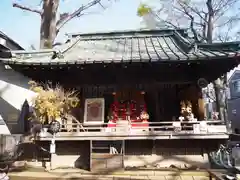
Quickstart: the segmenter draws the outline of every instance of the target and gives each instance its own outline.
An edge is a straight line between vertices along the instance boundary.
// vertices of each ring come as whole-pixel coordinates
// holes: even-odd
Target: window
[[[240,93],[240,80],[237,80],[233,82],[233,88],[234,92],[239,93]]]

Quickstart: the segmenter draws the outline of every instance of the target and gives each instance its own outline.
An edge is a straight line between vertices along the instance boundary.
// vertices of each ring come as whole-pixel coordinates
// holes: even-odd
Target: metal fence
[[[18,134],[6,135],[0,134],[0,154],[2,154],[7,151],[7,152],[12,150],[21,140],[22,138],[22,134]]]

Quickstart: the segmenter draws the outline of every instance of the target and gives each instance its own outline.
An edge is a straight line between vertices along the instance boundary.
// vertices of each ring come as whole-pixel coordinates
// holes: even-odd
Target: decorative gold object
[[[194,117],[194,115],[192,111],[192,103],[189,101],[182,101],[180,102],[181,110],[181,116],[179,118],[180,121],[192,121],[196,120]]]
[[[141,95],[144,95],[145,93],[145,91],[141,91]]]
[[[144,120],[148,120],[149,119],[149,115],[146,111],[142,111],[140,115],[140,119]]]

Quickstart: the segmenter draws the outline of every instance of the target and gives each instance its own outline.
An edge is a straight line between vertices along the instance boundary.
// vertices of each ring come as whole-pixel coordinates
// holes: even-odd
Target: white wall
[[[231,77],[236,70],[240,70],[240,64],[239,66],[231,70],[227,73],[227,77],[228,81],[230,77],[231,79]]]
[[[1,64],[0,65],[0,114],[8,125],[11,132],[14,133],[20,114],[22,106],[25,100],[27,100],[31,105],[31,100],[35,94],[35,93],[29,90],[29,86],[28,83],[30,79],[24,76],[8,67],[7,69],[5,65]]]

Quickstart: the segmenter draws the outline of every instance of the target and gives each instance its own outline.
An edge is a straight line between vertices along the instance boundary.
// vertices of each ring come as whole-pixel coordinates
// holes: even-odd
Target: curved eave
[[[0,37],[1,37],[7,41],[8,41],[16,48],[14,49],[23,50],[25,49],[16,42],[1,31],[0,32]]]
[[[238,52],[232,52],[232,54],[225,53],[225,55],[219,56],[218,55],[212,56],[201,56],[203,57],[197,56],[193,58],[187,57],[184,59],[177,57],[173,58],[175,59],[168,58],[170,57],[164,58],[148,58],[142,59],[144,58],[126,59],[101,59],[103,60],[96,59],[96,60],[92,58],[93,59],[75,59],[77,60],[71,59],[67,60],[63,58],[64,59],[54,58],[30,58],[23,60],[25,59],[7,58],[0,58],[0,61],[5,64],[10,65],[17,65],[22,66],[20,65],[29,66],[61,66],[82,65],[90,65],[94,64],[99,65],[116,64],[143,63],[164,64],[169,63],[167,64],[186,63],[200,63],[202,62],[207,63],[207,61],[213,61],[217,63],[217,62],[224,61],[230,61],[230,60],[239,62],[240,57],[240,53]]]
[[[158,76],[162,76],[160,79],[170,75],[172,79],[176,78],[176,82],[179,75],[187,74],[185,76],[193,76],[190,81],[194,81],[198,78],[203,77],[210,81],[214,80],[228,72],[235,67],[240,63],[240,56],[235,57],[231,57],[219,59],[204,60],[198,61],[164,61],[152,62],[148,60],[147,62],[135,62],[113,63],[80,63],[76,61],[75,63],[44,63],[33,64],[25,63],[3,63],[9,65],[15,70],[31,78],[41,80],[51,80],[51,78],[57,78],[59,76],[70,79],[76,79],[76,77],[84,77],[91,76],[96,77],[100,74],[104,74],[105,73],[104,77],[109,77],[108,72],[113,74],[122,73],[128,71],[129,73],[126,78],[137,71],[144,71],[144,73],[151,73],[151,69],[154,69]],[[147,72],[143,69],[148,68]]]

